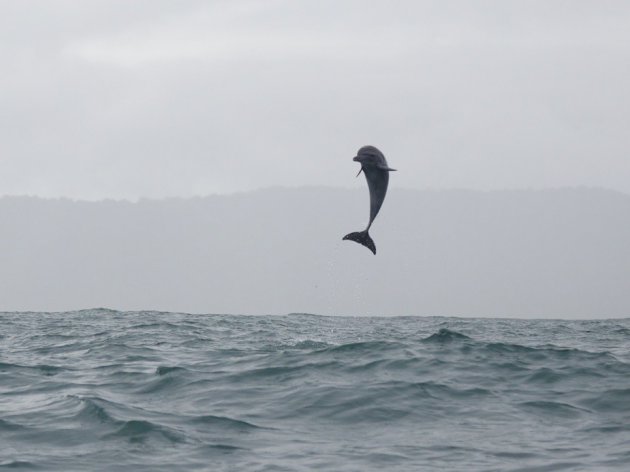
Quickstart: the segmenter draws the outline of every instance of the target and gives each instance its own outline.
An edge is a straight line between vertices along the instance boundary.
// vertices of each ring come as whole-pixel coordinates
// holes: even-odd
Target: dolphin
[[[384,201],[388,186],[389,178],[389,172],[397,170],[389,167],[383,153],[373,146],[368,145],[360,148],[353,160],[361,164],[361,168],[357,177],[363,172],[366,178],[368,184],[370,196],[370,218],[366,229],[362,231],[350,233],[343,237],[343,240],[351,240],[363,245],[372,251],[375,256],[376,248],[374,243],[368,232]]]

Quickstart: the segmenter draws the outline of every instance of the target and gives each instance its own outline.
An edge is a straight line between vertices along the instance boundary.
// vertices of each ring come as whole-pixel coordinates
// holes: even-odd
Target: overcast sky
[[[530,188],[587,185],[630,191],[630,2],[622,0],[466,1],[265,0],[261,1],[65,0],[0,0],[0,193],[88,199],[206,195],[281,185],[365,186],[351,158],[362,144],[379,146],[397,172],[394,185],[413,188]]]

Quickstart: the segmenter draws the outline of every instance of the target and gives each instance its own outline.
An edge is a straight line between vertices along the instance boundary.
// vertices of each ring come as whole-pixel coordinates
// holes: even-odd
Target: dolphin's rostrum
[[[383,203],[387,191],[389,178],[389,172],[397,170],[389,167],[383,153],[373,146],[362,146],[353,160],[362,164],[358,176],[363,170],[368,184],[370,196],[370,218],[366,229],[362,231],[350,233],[343,237],[343,240],[351,240],[363,245],[376,254],[376,248],[372,239],[369,234],[369,230]]]

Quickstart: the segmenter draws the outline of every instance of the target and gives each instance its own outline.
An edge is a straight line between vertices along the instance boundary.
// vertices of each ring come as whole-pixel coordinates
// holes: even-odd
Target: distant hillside
[[[344,234],[364,228],[368,213],[367,190],[306,188],[302,189],[271,189],[238,195],[137,202],[79,202],[21,197],[0,198],[0,310],[61,310],[102,306],[123,309],[155,309],[187,312],[277,314],[300,312],[327,314],[582,317],[630,317],[630,195],[595,189],[573,189],[534,191],[415,191],[392,188],[371,232],[379,253],[375,256],[358,244],[340,240]]]

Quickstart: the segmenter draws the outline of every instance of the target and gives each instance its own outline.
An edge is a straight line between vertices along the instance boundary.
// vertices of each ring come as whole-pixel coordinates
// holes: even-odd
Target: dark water
[[[630,470],[630,320],[588,321],[542,321],[435,318],[340,318],[305,315],[258,317],[91,310],[71,313],[0,313],[0,469],[75,471],[103,470],[228,471],[413,471],[422,470],[569,471]]]

